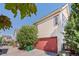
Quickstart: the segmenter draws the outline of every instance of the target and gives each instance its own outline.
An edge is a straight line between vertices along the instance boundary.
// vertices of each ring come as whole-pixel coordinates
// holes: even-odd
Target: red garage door
[[[39,49],[47,51],[57,52],[57,37],[52,37],[48,38],[40,38],[36,44],[36,48]]]

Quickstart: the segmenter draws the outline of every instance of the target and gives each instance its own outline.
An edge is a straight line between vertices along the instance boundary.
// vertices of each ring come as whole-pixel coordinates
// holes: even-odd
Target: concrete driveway
[[[56,53],[50,52],[46,52],[41,50],[35,49],[31,51],[27,52],[29,51],[20,50],[16,47],[8,46],[8,52],[5,54],[0,55],[3,56],[56,56]]]

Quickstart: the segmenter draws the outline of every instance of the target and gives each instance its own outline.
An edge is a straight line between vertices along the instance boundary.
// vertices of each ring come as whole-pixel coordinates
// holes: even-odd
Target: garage
[[[46,51],[53,52],[57,52],[57,37],[49,37],[45,38],[39,38],[39,39],[36,44],[36,48],[39,49]]]

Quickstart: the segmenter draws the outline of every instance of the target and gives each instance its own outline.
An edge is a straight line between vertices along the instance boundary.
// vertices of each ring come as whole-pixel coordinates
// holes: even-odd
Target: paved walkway
[[[55,53],[45,52],[41,50],[35,49],[31,51],[27,52],[29,51],[20,50],[16,47],[12,47],[10,46],[9,45],[7,54],[3,54],[0,56],[55,56],[56,54]]]

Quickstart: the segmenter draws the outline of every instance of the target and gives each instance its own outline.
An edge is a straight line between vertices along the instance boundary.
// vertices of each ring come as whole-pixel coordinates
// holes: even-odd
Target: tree
[[[14,17],[16,17],[19,10],[20,11],[21,19],[22,19],[27,16],[30,16],[30,18],[32,14],[36,14],[37,10],[37,8],[35,4],[33,3],[6,3],[5,5],[5,9],[10,10],[14,15]],[[10,19],[6,16],[4,15],[0,15],[0,30],[3,29],[9,29],[11,27],[11,23]]]
[[[5,9],[10,10],[11,10],[14,15],[15,18],[19,9],[20,12],[21,18],[22,19],[27,16],[31,16],[32,14],[36,14],[37,10],[36,5],[33,3],[8,3],[6,4],[5,5]]]
[[[12,27],[11,24],[10,18],[8,18],[8,17],[4,15],[0,15],[0,30],[3,29],[3,30],[8,29],[11,27]]]
[[[19,47],[20,49],[29,50],[33,49],[35,42],[36,44],[37,38],[37,30],[36,26],[32,25],[33,26],[26,25],[22,27],[18,32],[16,36],[18,37],[16,37],[17,39],[18,44],[19,42]]]
[[[0,45],[2,42],[2,38],[4,37],[0,37]]]
[[[65,28],[65,36],[64,34],[66,42],[69,47],[74,50],[76,51],[74,52],[79,52],[79,3],[75,3],[71,5],[71,13],[69,19]]]

